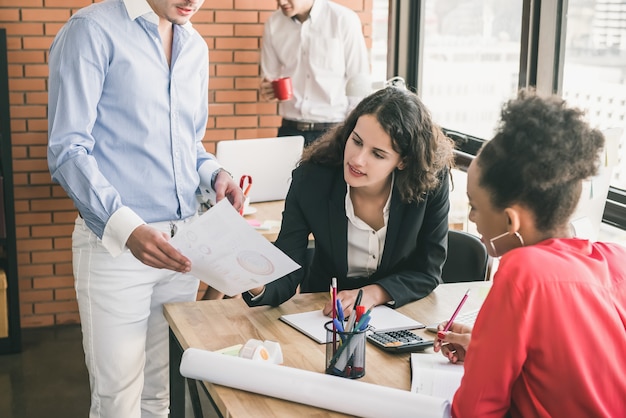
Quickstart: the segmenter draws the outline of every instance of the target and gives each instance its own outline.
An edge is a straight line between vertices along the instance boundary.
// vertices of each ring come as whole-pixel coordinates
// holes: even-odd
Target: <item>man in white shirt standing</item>
[[[302,135],[305,139],[305,145],[309,145],[326,131],[345,119],[351,106],[345,92],[347,82],[352,76],[370,75],[368,56],[360,19],[354,11],[327,0],[276,0],[280,9],[270,16],[264,26],[261,60],[261,97],[266,100],[275,100],[271,81],[283,77],[292,77],[293,98],[280,103],[279,112],[283,120],[277,136]]]

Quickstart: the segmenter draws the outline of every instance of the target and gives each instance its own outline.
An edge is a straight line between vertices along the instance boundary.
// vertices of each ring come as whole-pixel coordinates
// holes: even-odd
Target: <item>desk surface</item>
[[[265,307],[249,308],[242,299],[229,299],[171,304],[165,305],[164,312],[171,329],[183,349],[191,347],[209,350],[217,350],[245,342],[251,338],[278,341],[283,349],[284,365],[324,373],[325,345],[317,343],[278,319],[283,314],[303,312],[322,308],[328,297],[327,293],[297,295],[277,308]],[[259,417],[294,416],[341,417],[345,415],[308,406],[212,384],[205,382],[205,386],[223,416],[236,417]],[[491,282],[441,284],[432,294],[423,299],[401,307],[399,311],[425,324],[438,322],[449,317],[468,288],[472,289],[462,312],[480,308]],[[378,349],[371,344],[367,344],[366,361],[366,374],[361,380],[367,382],[408,390],[410,386],[409,354],[390,354]],[[434,335],[425,333],[426,338],[433,339]]]
[[[253,203],[249,206],[256,209],[256,213],[244,216],[248,220],[256,220],[262,223],[266,221],[271,221],[277,224],[268,230],[258,229],[259,232],[271,242],[275,241],[280,230],[280,224],[282,220],[282,213],[284,209],[284,200],[276,201]]]

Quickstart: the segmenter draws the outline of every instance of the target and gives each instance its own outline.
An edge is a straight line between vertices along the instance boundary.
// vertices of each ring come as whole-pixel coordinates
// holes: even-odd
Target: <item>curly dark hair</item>
[[[401,88],[390,86],[375,92],[363,99],[349,115],[343,123],[327,133],[304,150],[301,163],[309,162],[326,166],[341,167],[343,162],[345,146],[359,118],[364,115],[374,115],[385,132],[391,137],[393,149],[399,153],[405,166],[403,170],[395,170],[395,184],[404,203],[423,200],[426,193],[435,189],[442,180],[441,171],[454,165],[453,154],[454,144],[431,119],[430,113],[415,93]]]
[[[503,209],[515,203],[522,205],[533,212],[537,228],[552,233],[566,225],[576,208],[582,189],[582,181],[597,174],[599,166],[599,154],[604,145],[604,136],[599,130],[591,128],[584,119],[584,111],[568,107],[564,100],[556,96],[539,97],[534,90],[526,89],[519,92],[518,98],[511,100],[503,107],[500,124],[493,139],[485,143],[479,153],[477,163],[481,170],[479,183],[490,192],[491,203],[498,209]]]

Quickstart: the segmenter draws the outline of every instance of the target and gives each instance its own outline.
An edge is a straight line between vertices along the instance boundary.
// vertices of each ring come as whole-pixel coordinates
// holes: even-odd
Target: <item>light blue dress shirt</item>
[[[123,245],[136,224],[183,219],[196,214],[198,209],[197,190],[210,188],[211,175],[219,166],[212,155],[207,153],[202,143],[208,116],[208,49],[206,43],[190,24],[173,26],[174,32],[170,67],[167,61],[157,28],[158,18],[145,0],[108,0],[82,9],[74,15],[60,31],[52,44],[49,61],[49,132],[48,163],[53,180],[61,185],[72,199],[89,228],[100,238],[105,234],[109,220],[118,210],[137,219],[126,224],[127,231],[117,234]]]

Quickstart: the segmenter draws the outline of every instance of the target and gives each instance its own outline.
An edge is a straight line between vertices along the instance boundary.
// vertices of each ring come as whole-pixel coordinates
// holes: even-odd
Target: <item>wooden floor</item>
[[[10,354],[0,355],[0,418],[87,418],[89,413],[90,395],[88,375],[85,365],[81,339],[80,325],[70,325],[46,328],[22,329],[22,352],[18,354]],[[215,413],[206,397],[201,391],[203,418],[216,417]],[[186,417],[193,417],[192,409],[188,402]]]

